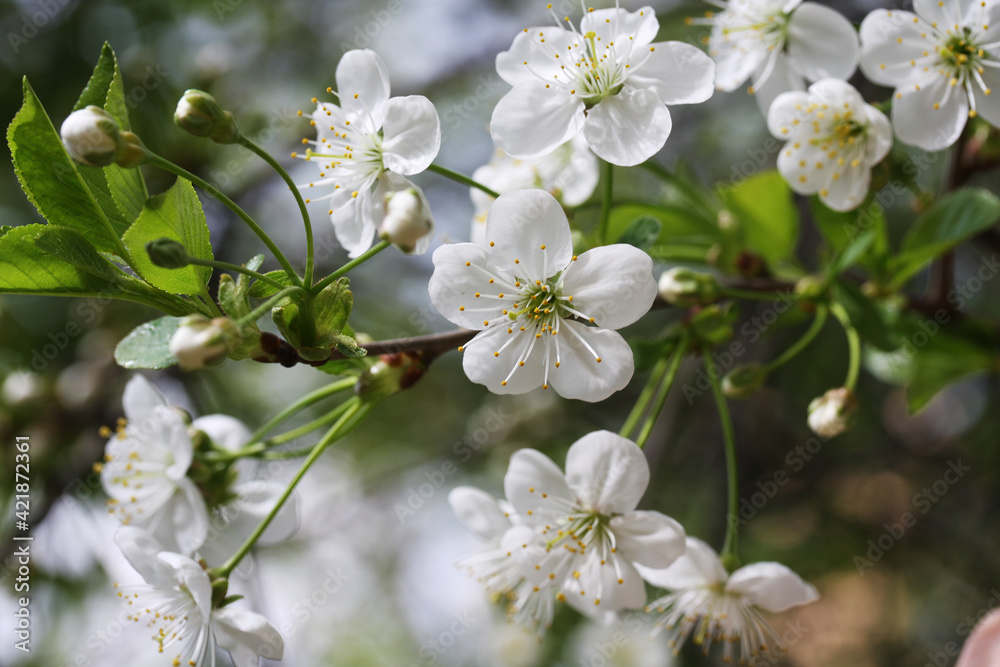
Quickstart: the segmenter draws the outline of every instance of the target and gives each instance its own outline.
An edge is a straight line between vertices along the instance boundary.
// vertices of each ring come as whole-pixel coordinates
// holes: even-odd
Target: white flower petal
[[[350,258],[358,257],[370,248],[377,228],[384,216],[383,199],[378,196],[378,188],[374,194],[369,186],[362,186],[358,191],[357,197],[353,197],[346,205],[336,208],[330,216],[338,242],[347,250]]]
[[[981,117],[994,126],[1000,127],[1000,70],[993,67],[986,67],[981,75],[990,92],[989,96],[978,86],[973,86],[977,112]]]
[[[426,97],[420,96],[390,98],[383,107],[384,112],[382,150],[384,166],[397,174],[410,175],[424,171],[433,161],[439,151],[441,140],[440,121],[435,107]]]
[[[374,51],[365,49],[347,51],[337,65],[335,76],[339,101],[342,109],[356,119],[370,119],[372,131],[377,131],[382,124],[382,106],[389,99],[390,87],[389,75],[385,64]]]
[[[459,520],[470,530],[483,539],[489,541],[502,539],[504,535],[512,526],[511,518],[507,516],[499,504],[498,499],[489,494],[474,487],[462,486],[453,489],[448,496],[448,502]]]
[[[163,395],[151,382],[141,375],[134,375],[127,384],[123,393],[122,404],[126,419],[137,428],[148,428],[152,431],[152,426],[144,427],[144,423],[156,424],[157,408],[168,407],[168,403]]]
[[[787,44],[788,57],[796,72],[813,82],[830,77],[845,80],[851,77],[857,68],[860,56],[859,36],[853,25],[839,12],[813,2],[803,2],[792,14],[789,21]]]
[[[243,422],[230,416],[221,414],[214,414],[201,417],[192,421],[191,429],[204,432],[215,444],[229,451],[236,451],[249,443],[251,433],[249,429]]]
[[[605,99],[589,110],[584,125],[584,134],[591,149],[604,160],[620,166],[634,166],[655,155],[664,145],[671,131],[672,123],[669,111],[653,90],[632,88],[630,81],[620,92]]]
[[[927,78],[924,68],[924,52],[935,53],[934,28],[914,14],[906,11],[877,9],[868,14],[861,24],[860,33],[862,48],[859,66],[866,78],[878,84],[895,87],[904,84],[911,84]]]
[[[583,325],[578,322],[564,320],[558,333],[561,362],[559,367],[550,371],[549,380],[555,391],[565,398],[594,402],[603,400],[628,385],[634,372],[634,361],[631,349],[618,332]]]
[[[869,165],[876,165],[884,159],[891,150],[893,143],[893,128],[888,118],[881,111],[870,105],[865,105],[865,114],[869,124],[868,143],[866,149],[866,159]]]
[[[760,562],[742,567],[732,574],[726,584],[726,592],[743,594],[749,603],[775,613],[819,599],[815,588],[804,581],[786,566],[776,562]]]
[[[592,248],[580,255],[576,261],[571,262],[564,275],[563,294],[574,298],[571,307],[589,317],[593,317],[597,326],[609,329],[620,329],[637,321],[648,312],[656,297],[657,285],[652,273],[652,261],[648,254],[632,246],[621,244]]]
[[[513,276],[490,268],[487,253],[482,247],[470,242],[438,246],[433,255],[434,271],[428,285],[431,302],[440,314],[456,325],[471,329],[484,329],[483,321],[502,316],[501,306],[497,300],[490,299],[481,303],[482,297],[476,298],[477,293],[495,297],[513,283]],[[495,305],[495,310],[483,313],[478,308],[491,308]],[[495,276],[493,284],[489,283],[491,276]]]
[[[164,510],[169,513],[166,518],[172,523],[173,529],[179,552],[183,554],[191,554],[204,544],[208,531],[208,515],[205,501],[194,482],[185,477],[177,482],[178,489]]]
[[[617,547],[623,558],[647,567],[660,569],[668,567],[684,554],[686,548],[685,531],[677,521],[659,512],[653,511],[632,511],[611,519],[610,526],[615,535]]]
[[[686,540],[686,550],[673,564],[663,570],[638,566],[639,570],[647,581],[653,585],[670,590],[682,590],[713,586],[727,580],[727,573],[715,551],[702,540],[688,536]]]
[[[562,63],[552,55],[568,50],[574,43],[573,33],[556,26],[529,27],[515,37],[509,50],[498,54],[496,58],[496,69],[499,76],[507,83],[513,86],[539,82],[548,83],[554,81],[554,77],[562,73]]]
[[[544,381],[544,343],[528,331],[522,332],[518,323],[511,322],[493,327],[479,334],[464,347],[463,368],[470,381],[486,386],[491,392],[499,394],[522,394],[541,387]]]
[[[631,49],[639,49],[651,43],[659,31],[659,25],[653,9],[649,5],[632,12],[617,8],[609,8],[590,11],[584,14],[580,21],[580,33],[585,34],[592,31],[596,34],[596,42],[598,49],[613,41],[623,43],[630,42]]]
[[[584,506],[598,513],[608,515],[625,513],[634,510],[647,488],[650,476],[648,464],[642,451],[634,442],[609,431],[597,431],[586,435],[574,443],[568,451],[566,462],[566,480],[571,490]]]
[[[602,564],[602,554],[595,550],[588,550],[577,565],[580,576],[576,577],[575,572],[565,580],[562,590],[568,603],[580,612],[592,618],[602,616],[606,613],[626,609],[642,607],[646,600],[643,581],[639,573],[631,563],[618,558],[617,566],[609,559]]]
[[[797,135],[808,133],[808,126],[802,122],[807,116],[805,112],[811,102],[810,94],[804,91],[789,91],[778,96],[770,106],[767,116],[768,129],[773,136],[788,140],[797,138]]]
[[[211,612],[218,646],[230,652],[235,667],[257,667],[260,657],[276,660],[282,660],[284,647],[282,636],[265,617],[250,611],[230,606]]]
[[[764,68],[758,69],[754,76],[754,92],[755,100],[763,115],[767,118],[771,104],[784,92],[805,90],[805,79],[792,68],[790,59],[783,53],[776,53],[773,57],[773,63],[768,66],[770,71],[762,82],[759,78],[767,72]]]
[[[131,565],[142,577],[147,584],[162,588],[167,588],[173,585],[172,571],[156,557],[164,550],[163,545],[145,530],[134,526],[121,526],[115,533],[114,538],[115,542]]]
[[[714,61],[700,49],[692,45],[674,41],[654,43],[655,51],[651,52],[641,65],[632,68],[628,80],[629,86],[636,88],[647,88],[653,90],[665,105],[702,103],[710,98],[714,91],[715,72],[716,66]]]
[[[948,0],[944,3],[940,0],[913,0],[913,6],[917,14],[930,23],[937,23],[943,28],[949,28],[956,23],[961,24],[966,22],[972,8],[980,4],[981,0]]]
[[[892,121],[897,137],[903,142],[930,151],[942,150],[952,145],[959,137],[967,122],[969,109],[967,93],[959,86],[951,86],[946,76],[938,76],[920,87],[918,91],[914,86],[898,90],[893,102]]]
[[[572,259],[572,236],[566,215],[556,199],[548,193],[540,190],[523,190],[503,194],[495,201],[488,214],[486,232],[487,243],[491,244],[491,264],[502,270],[507,270],[522,279],[545,281],[566,267]]]
[[[727,92],[731,92],[742,86],[762,65],[769,58],[767,49],[748,48],[744,40],[736,39],[731,39],[724,34],[724,26],[718,22],[714,27],[710,45],[710,52],[716,63],[715,84],[718,89]]]
[[[994,610],[979,621],[965,643],[954,667],[979,667],[1000,664],[1000,610]]]
[[[504,481],[504,492],[507,499],[522,518],[530,521],[540,511],[547,510],[565,513],[567,505],[575,501],[574,497],[561,470],[549,457],[534,449],[521,449],[513,454]]]
[[[177,553],[161,552],[157,557],[159,561],[171,570],[175,585],[182,589],[186,589],[191,595],[202,614],[208,615],[212,607],[212,591],[210,579],[204,569],[192,559]]]
[[[815,194],[821,191],[831,179],[837,165],[836,160],[828,158],[826,153],[821,147],[810,142],[796,142],[800,144],[797,149],[794,144],[786,145],[779,155],[777,163],[778,170],[789,185],[796,193],[807,195]],[[816,165],[824,165],[818,169]]]
[[[867,195],[871,180],[871,170],[867,165],[863,164],[858,166],[846,165],[836,172],[841,176],[836,179],[830,178],[826,183],[826,187],[819,192],[820,199],[830,209],[841,212],[854,210],[863,203]]]
[[[547,88],[542,82],[525,82],[517,85],[502,98],[494,109],[491,122],[491,134],[495,143],[512,157],[531,158],[547,154],[580,132],[584,125],[584,101],[555,87]]]

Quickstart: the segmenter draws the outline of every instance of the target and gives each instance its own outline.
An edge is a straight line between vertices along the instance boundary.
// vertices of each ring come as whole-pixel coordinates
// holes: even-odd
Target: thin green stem
[[[243,326],[255,322],[266,314],[278,303],[285,298],[296,293],[302,293],[308,295],[308,293],[303,287],[297,286],[286,287],[278,292],[248,314],[237,321],[237,326]]]
[[[476,188],[488,195],[494,198],[498,198],[500,194],[488,187],[464,175],[434,163],[428,167],[428,170],[437,173],[450,179],[470,187]]]
[[[327,432],[312,450],[271,510],[247,539],[236,553],[221,567],[212,573],[222,578],[227,578],[234,568],[253,547],[281,509],[298,484],[311,467],[328,446],[348,433],[373,405],[368,403],[363,403],[356,398],[351,400],[351,406]]]
[[[190,172],[158,155],[147,150],[147,159],[148,163],[185,179],[207,192],[229,208],[257,235],[281,265],[295,285],[302,286],[302,280],[295,271],[287,259],[262,228],[244,211],[234,202],[212,185]]]
[[[303,220],[306,234],[306,262],[304,280],[305,286],[311,286],[312,282],[314,266],[314,244],[313,231],[309,214],[305,203],[298,188],[287,172],[273,157],[257,144],[245,136],[241,136],[239,143],[259,156],[273,168],[288,186],[296,200]]]
[[[738,548],[738,531],[739,523],[738,519],[739,475],[738,471],[735,438],[731,419],[726,399],[723,393],[718,375],[711,372],[713,362],[710,349],[706,346],[702,351],[707,373],[711,380],[712,390],[719,414],[724,437],[727,471],[728,501],[727,530],[724,544],[721,554],[724,560],[735,558]]]
[[[204,304],[212,314],[213,317],[225,317],[224,313],[222,312],[209,293],[207,286],[203,286],[201,294],[197,296]]]
[[[208,260],[191,257],[187,257],[188,264],[209,267],[215,269],[230,271],[248,276],[277,288],[283,289],[289,286],[279,282],[271,278],[266,275],[235,264],[214,260]]]
[[[636,444],[643,449],[664,406],[679,369],[681,361],[687,349],[687,339],[683,338],[679,343],[671,358],[669,366],[660,384],[658,392],[641,431],[636,440]]]
[[[328,397],[351,388],[356,384],[355,378],[346,378],[315,390],[298,399],[295,403],[285,408],[266,422],[251,435],[249,442],[253,443],[262,439],[269,432],[302,410]]]
[[[838,320],[841,324],[845,332],[847,338],[849,349],[849,363],[848,372],[845,380],[844,387],[854,392],[860,370],[861,358],[861,344],[859,334],[851,322],[849,315],[840,303],[834,302],[830,308],[831,312]]]
[[[390,241],[382,240],[363,254],[344,265],[334,272],[322,280],[318,282],[310,289],[310,293],[315,295],[322,291],[325,287],[331,284],[350,271],[366,261],[391,245]]]
[[[336,421],[351,405],[350,401],[345,401],[326,414],[306,424],[271,438],[257,442],[252,442],[236,451],[220,450],[206,456],[206,460],[212,463],[224,463],[248,457],[271,458],[296,458],[308,454],[312,448],[307,448],[303,450],[296,450],[294,457],[288,452],[270,453],[268,450],[291,441]],[[278,456],[272,454],[282,454]]]
[[[647,382],[618,434],[624,437],[628,437],[635,428],[648,407],[656,390],[657,385],[662,381],[663,376],[667,369],[670,361],[669,357],[665,357],[657,362],[653,369]]]
[[[601,243],[606,244],[609,242],[608,235],[608,230],[612,203],[613,189],[613,165],[608,162],[602,162],[603,191],[602,196],[599,229],[599,239]]]
[[[768,373],[772,372],[792,359],[800,353],[812,342],[822,329],[826,321],[828,313],[828,309],[826,305],[822,304],[818,304],[816,308],[816,314],[810,327],[800,339],[786,350],[778,357],[764,367]]]

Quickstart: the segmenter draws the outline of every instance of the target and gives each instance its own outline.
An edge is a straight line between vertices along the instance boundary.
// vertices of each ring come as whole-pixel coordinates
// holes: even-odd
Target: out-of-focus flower
[[[935,0],[914,0],[915,13],[899,10],[875,10],[862,21],[860,34],[862,43],[861,68],[866,77],[875,83],[896,88],[892,104],[892,120],[897,137],[903,142],[930,151],[941,150],[950,146],[959,138],[970,116],[980,115],[994,126],[1000,126],[1000,96],[991,94],[1000,86],[1000,4],[994,1],[954,0],[942,3]]]
[[[850,211],[861,205],[868,194],[872,168],[884,159],[891,149],[893,141],[891,125],[885,115],[873,106],[866,104],[859,92],[846,82],[834,79],[826,79],[812,85],[807,92],[787,92],[778,97],[771,107],[768,117],[769,132],[787,142],[778,156],[778,170],[794,191],[804,195],[818,194],[824,204],[835,211]]]
[[[530,159],[513,158],[499,149],[489,163],[478,168],[473,174],[473,179],[500,194],[511,191],[527,189],[543,189],[555,196],[563,206],[572,207],[582,204],[591,196],[599,180],[599,163],[582,135],[578,135],[548,154],[541,157]],[[485,245],[485,236],[487,212],[495,199],[477,188],[471,188],[469,192],[475,208],[470,241],[481,245]]]
[[[714,550],[701,540],[688,536],[686,552],[668,568],[657,570],[639,566],[642,575],[649,583],[673,591],[649,604],[649,610],[655,609],[663,613],[656,626],[668,628],[675,654],[692,634],[707,655],[713,642],[724,645],[724,661],[732,661],[735,644],[740,644],[740,664],[754,664],[758,654],[772,643],[782,647],[781,640],[757,609],[778,612],[819,599],[817,591],[784,565],[774,562],[760,562],[745,566],[729,574]]]
[[[266,618],[253,612],[230,605],[219,608],[213,601],[213,586],[208,574],[198,563],[183,555],[167,551],[152,537],[141,529],[125,526],[116,533],[115,540],[133,567],[145,579],[146,585],[119,587],[118,593],[129,607],[131,620],[143,622],[154,631],[152,638],[161,653],[176,653],[172,665],[196,667],[214,665],[216,645],[229,652],[236,667],[257,667],[260,656],[281,661],[284,647],[282,637]]]
[[[841,434],[849,428],[851,420],[857,407],[857,400],[852,391],[844,387],[828,390],[824,395],[813,400],[808,407],[808,422],[811,429],[820,436],[831,438]]]
[[[858,33],[846,18],[834,10],[817,3],[798,0],[730,0],[714,2],[724,10],[708,17],[690,19],[691,23],[711,26],[712,32],[709,41],[709,54],[717,61],[716,84],[720,90],[731,92],[752,78],[752,89],[762,112],[767,115],[772,102],[783,92],[804,90],[807,81],[816,81],[828,78],[849,79],[857,69],[860,52]]]

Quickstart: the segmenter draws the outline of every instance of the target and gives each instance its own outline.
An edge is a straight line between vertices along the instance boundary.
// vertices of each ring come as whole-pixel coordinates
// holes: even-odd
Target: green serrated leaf
[[[101,170],[95,167],[83,167],[79,169],[63,148],[59,135],[25,77],[23,84],[24,102],[8,128],[7,138],[13,159],[15,172],[24,192],[43,218],[51,224],[71,228],[85,235],[97,249],[118,255],[125,254],[119,237],[125,227],[115,228],[81,175],[80,169]]]
[[[949,193],[941,198],[919,216],[903,240],[900,251],[894,262],[893,286],[900,287],[932,260],[950,250],[960,243],[993,226],[1000,217],[1000,199],[988,191],[976,188],[966,188]]]
[[[164,369],[178,362],[169,349],[169,341],[178,328],[180,319],[175,317],[163,317],[140,325],[131,332],[117,345],[114,355],[116,361],[120,366],[130,369]]]
[[[194,308],[122,272],[98,252],[84,236],[71,229],[55,226],[38,224],[9,228],[0,237],[0,293],[23,294],[42,294],[54,296],[92,296],[136,301],[155,306],[166,312],[177,314],[193,312]]]
[[[656,218],[649,216],[642,216],[633,220],[618,239],[618,243],[628,244],[636,247],[645,250],[652,246],[659,238],[662,228],[662,223]]]
[[[145,250],[146,243],[161,238],[170,238],[183,244],[190,256],[202,259],[213,259],[208,229],[200,202],[191,184],[183,179],[178,179],[169,190],[148,200],[139,216],[124,236],[124,242],[131,252],[138,268],[149,283],[163,290],[177,294],[200,294],[204,292],[212,271],[210,267],[198,266],[189,266],[179,269],[168,269],[154,265]]]
[[[140,169],[124,169],[114,164],[102,169],[83,169],[81,173],[101,207],[121,237],[141,211],[148,194]],[[74,111],[89,105],[105,108],[116,120],[122,130],[130,130],[122,76],[113,51],[109,44],[105,43],[91,78],[74,107]]]
[[[335,337],[334,347],[342,354],[349,359],[359,359],[367,356],[367,350],[359,346],[357,342],[353,337],[341,334]]]
[[[282,289],[259,280],[256,280],[250,288],[249,292],[249,296],[253,298],[266,298],[276,294]],[[292,282],[290,277],[284,270],[278,270],[263,274],[284,287],[292,286]]]

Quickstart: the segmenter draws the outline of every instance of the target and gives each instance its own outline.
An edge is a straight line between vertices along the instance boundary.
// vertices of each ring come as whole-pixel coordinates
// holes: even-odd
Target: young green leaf
[[[946,327],[933,322],[923,322],[923,327],[914,330],[908,338],[909,343],[902,348],[913,355],[913,372],[910,385],[907,390],[908,407],[911,412],[917,412],[927,405],[934,396],[947,386],[965,378],[987,372],[1000,370],[1000,357],[991,341],[991,334],[976,327],[958,322],[950,322]],[[926,341],[921,347],[917,341]]]
[[[986,190],[975,188],[965,188],[948,194],[936,202],[917,218],[913,226],[903,240],[899,255],[895,258],[894,267],[893,286],[898,287],[903,285],[933,259],[947,252],[960,243],[993,226],[1000,218],[1000,199]]]
[[[132,253],[137,266],[149,283],[163,290],[177,294],[199,294],[203,292],[211,276],[212,268],[193,265],[178,269],[168,269],[154,265],[145,250],[146,243],[162,238],[170,238],[183,244],[190,256],[203,259],[213,259],[208,229],[200,202],[191,184],[183,179],[178,179],[169,190],[148,200],[139,216],[126,233],[123,240]]]
[[[777,171],[769,170],[751,177],[736,186],[720,188],[719,194],[727,208],[738,218],[740,231],[747,249],[762,256],[772,265],[793,259],[799,228],[799,214],[795,207],[790,188]]]
[[[27,197],[50,224],[74,229],[86,236],[98,250],[120,256],[128,261],[128,255],[119,237],[126,229],[119,218],[117,228],[103,210],[82,176],[80,169],[99,170],[95,167],[78,167],[64,150],[59,135],[26,79],[23,83],[24,102],[8,128],[7,138],[13,159],[15,172]]]
[[[178,362],[169,349],[169,343],[172,336],[177,331],[180,319],[175,317],[163,317],[140,325],[131,332],[117,345],[114,355],[116,361],[120,366],[130,369],[164,369]]]
[[[660,235],[662,227],[662,223],[656,218],[649,216],[642,216],[637,218],[629,225],[618,239],[618,243],[628,244],[644,250],[655,244]]]
[[[282,289],[257,279],[252,285],[249,290],[249,296],[253,298],[266,298],[278,293]],[[292,287],[292,281],[288,274],[282,270],[277,270],[264,274],[269,278],[285,287]]]

